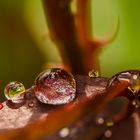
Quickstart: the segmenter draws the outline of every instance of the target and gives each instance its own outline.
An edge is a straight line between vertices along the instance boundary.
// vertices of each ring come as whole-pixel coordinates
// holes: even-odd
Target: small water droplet
[[[8,83],[5,88],[4,91],[5,97],[9,100],[10,100],[15,103],[19,103],[23,101],[24,99],[25,88],[23,84],[17,81],[13,81],[13,82]]]
[[[132,101],[132,105],[136,107],[137,109],[140,105],[140,100],[137,98],[136,98]]]
[[[110,130],[106,130],[104,134],[104,135],[106,138],[110,138],[112,135],[112,131]]]
[[[99,77],[99,75],[98,71],[94,70],[90,70],[92,71],[89,71],[88,75],[90,78],[94,78]]]
[[[0,111],[3,107],[3,104],[1,102],[0,105]]]
[[[36,98],[41,102],[44,103],[48,104],[57,105],[63,104],[71,102],[75,98],[76,90],[76,83],[74,78],[72,74],[69,73],[62,69],[58,68],[52,68],[40,74],[39,75],[36,80],[34,89]]]
[[[33,102],[29,102],[28,105],[30,107],[34,107],[34,103]]]
[[[107,120],[106,123],[107,127],[110,127],[114,125],[114,122],[111,120]]]
[[[64,128],[59,131],[59,136],[63,138],[67,137],[68,136],[70,132],[68,128]]]
[[[99,116],[96,120],[96,123],[100,125],[102,125],[104,122],[104,118],[100,117]]]

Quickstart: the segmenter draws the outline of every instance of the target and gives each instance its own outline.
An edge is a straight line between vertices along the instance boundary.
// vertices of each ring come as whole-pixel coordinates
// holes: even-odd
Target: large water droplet
[[[90,78],[94,78],[99,77],[99,75],[98,71],[94,70],[90,70],[92,71],[89,71],[88,75]]]
[[[69,73],[62,69],[58,68],[52,68],[54,69],[50,69],[40,74],[37,78],[35,82],[35,88],[34,86],[35,94],[35,95],[40,102],[48,104],[56,105],[68,103],[72,101],[75,97],[76,89],[76,83],[74,78],[72,74]]]
[[[5,97],[9,100],[10,100],[15,103],[21,103],[22,102],[24,98],[25,88],[23,84],[17,81],[13,81],[13,82],[8,83],[5,88],[4,91]]]

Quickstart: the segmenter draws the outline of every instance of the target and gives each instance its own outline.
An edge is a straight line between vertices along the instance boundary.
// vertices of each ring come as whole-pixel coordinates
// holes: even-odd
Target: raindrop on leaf
[[[63,138],[67,137],[68,136],[70,132],[68,128],[64,128],[59,131],[59,136]]]
[[[104,124],[104,118],[102,117],[97,117],[96,122],[99,126],[100,125]]]
[[[24,100],[25,88],[23,84],[17,81],[13,81],[13,82],[8,83],[5,88],[4,90],[4,94],[7,99],[10,100],[15,103],[20,103]]]
[[[111,120],[107,120],[106,123],[107,127],[112,127],[114,124],[115,123]]]
[[[48,69],[48,70],[42,73],[36,78],[35,85],[34,89],[36,98],[41,102],[44,103],[48,104],[57,105],[63,104],[71,102],[75,98],[76,90],[76,83],[74,78],[72,74],[65,71],[65,70],[58,68],[51,68],[53,69]]]
[[[106,138],[110,138],[112,135],[112,131],[110,130],[106,130],[104,134],[104,135]]]
[[[98,71],[94,70],[90,70],[92,71],[89,71],[88,76],[91,78],[95,78],[99,77],[99,75]]]
[[[33,102],[29,102],[28,105],[30,107],[34,107],[34,103]]]

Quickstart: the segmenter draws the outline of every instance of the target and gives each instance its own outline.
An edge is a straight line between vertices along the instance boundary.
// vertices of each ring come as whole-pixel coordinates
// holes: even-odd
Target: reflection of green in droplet
[[[9,100],[18,100],[22,98],[24,97],[20,95],[23,95],[24,91],[25,93],[25,88],[23,84],[19,82],[15,81],[12,82],[8,83],[5,88],[4,91],[5,97]]]
[[[98,71],[94,70],[90,70],[92,71],[89,71],[88,75],[90,78],[94,78],[99,77],[99,75]]]
[[[130,79],[130,86],[128,88],[132,93],[137,94],[140,89],[140,76],[138,75],[133,75],[132,79]]]

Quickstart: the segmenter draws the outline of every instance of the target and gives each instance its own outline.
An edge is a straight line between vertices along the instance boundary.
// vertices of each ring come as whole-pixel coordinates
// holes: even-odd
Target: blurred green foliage
[[[31,86],[35,78],[38,74],[45,66],[49,62],[60,63],[61,60],[58,54],[57,49],[55,45],[49,38],[48,30],[43,10],[41,3],[41,0],[26,0],[22,1],[16,0],[1,0],[0,3],[0,53],[0,85],[1,93],[3,93],[3,89],[7,82],[17,80],[23,83],[27,87]],[[100,56],[100,62],[102,75],[106,76],[110,76],[115,73],[123,70],[136,68],[140,68],[139,57],[140,45],[139,41],[140,31],[140,1],[136,0],[94,0],[92,4],[92,15],[93,34],[101,37],[112,31],[116,26],[118,15],[120,19],[120,29],[117,37],[112,43],[105,47],[104,47]]]
[[[100,57],[101,66],[102,74],[106,76],[110,76],[120,71],[130,69],[139,69],[140,67],[139,57],[140,45],[139,39],[140,33],[140,5],[140,1],[136,0],[94,0],[93,7],[93,18],[94,30],[95,35],[97,33],[102,35],[104,33],[110,31],[111,26],[112,22],[117,20],[118,16],[119,16],[120,20],[120,27],[119,32],[117,37],[113,42],[103,49],[102,53]]]

